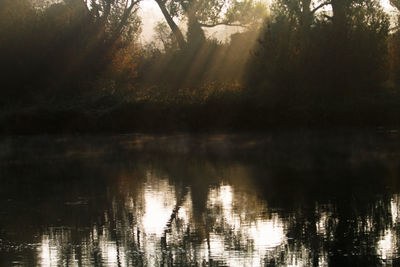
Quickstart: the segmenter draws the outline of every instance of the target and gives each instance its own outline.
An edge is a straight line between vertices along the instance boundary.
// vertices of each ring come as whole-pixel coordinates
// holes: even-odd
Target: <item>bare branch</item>
[[[222,25],[227,26],[234,26],[243,27],[247,27],[246,25],[238,23],[233,23],[223,22],[219,22],[221,23],[208,24],[200,23],[201,28],[202,27],[205,27],[210,28]]]
[[[323,7],[328,5],[332,3],[329,1],[328,2],[324,2],[319,5],[312,10],[311,13],[314,13]]]

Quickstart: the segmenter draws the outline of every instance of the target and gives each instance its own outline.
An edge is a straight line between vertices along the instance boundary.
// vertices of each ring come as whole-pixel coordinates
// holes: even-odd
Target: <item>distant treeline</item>
[[[140,43],[141,19],[138,13],[141,1],[127,0],[69,0],[59,1],[1,0],[0,5],[0,71],[1,75],[0,100],[0,117],[1,133],[88,132],[172,131],[177,130],[261,130],[286,127],[400,127],[400,35],[398,18],[388,14],[381,6],[379,1],[369,0],[276,0],[268,6],[256,1],[220,0],[154,0],[161,10],[165,20],[156,24],[153,44]],[[235,29],[226,42],[219,41],[210,33],[209,28]],[[400,2],[392,0],[391,4],[400,13]]]

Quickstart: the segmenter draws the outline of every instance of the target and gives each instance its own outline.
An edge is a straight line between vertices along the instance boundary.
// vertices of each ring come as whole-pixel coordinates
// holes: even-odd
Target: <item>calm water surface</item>
[[[144,135],[75,137],[71,136],[1,137],[0,142],[0,266],[393,266],[400,265],[400,137],[396,131],[365,133],[355,132],[339,133],[303,132],[262,135],[198,135],[148,136]]]

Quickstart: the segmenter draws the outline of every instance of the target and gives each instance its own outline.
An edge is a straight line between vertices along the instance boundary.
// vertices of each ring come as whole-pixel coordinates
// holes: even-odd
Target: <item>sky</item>
[[[163,16],[158,6],[154,0],[144,0],[140,3],[141,7],[139,13],[142,18],[142,37],[141,35],[142,42],[146,43],[153,40],[154,30],[153,30],[155,26],[158,21],[164,21]],[[229,37],[231,33],[238,29],[236,26],[235,28],[229,27],[219,27],[209,34],[214,36],[218,39],[223,41]],[[389,0],[380,0],[383,7],[389,14],[393,14],[395,10],[390,4]]]
[[[158,6],[154,0],[141,0],[139,14],[142,18],[142,34],[141,38],[144,43],[153,41],[154,31],[154,27],[156,26],[157,22],[161,21],[165,22],[164,18]],[[239,31],[241,27],[223,26],[219,26],[212,29],[205,29],[207,34],[213,36],[219,40],[223,41],[228,39],[231,33]]]
[[[147,42],[151,41],[154,31],[153,29],[157,22],[161,20],[163,21],[163,16],[158,6],[154,0],[144,0],[140,3],[141,7],[139,13],[142,18],[142,35],[143,41]]]

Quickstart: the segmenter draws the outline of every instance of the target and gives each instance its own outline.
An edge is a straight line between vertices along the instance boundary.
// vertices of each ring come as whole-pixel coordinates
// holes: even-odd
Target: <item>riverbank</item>
[[[29,104],[22,106],[9,106],[0,113],[0,134],[39,134],[46,133],[51,134],[88,133],[175,132],[179,131],[192,132],[237,131],[260,131],[277,129],[306,128],[312,129],[341,128],[372,128],[376,127],[391,128],[400,127],[400,92],[396,90],[382,89],[374,91],[369,91],[356,95],[347,94],[341,95],[321,96],[317,93],[299,94],[271,93],[241,90],[226,90],[204,94],[187,92],[165,92],[158,95],[151,94],[148,98],[107,95],[93,99],[73,99],[49,102],[43,101],[39,104]]]

